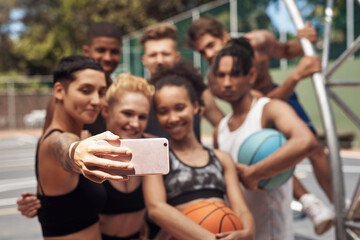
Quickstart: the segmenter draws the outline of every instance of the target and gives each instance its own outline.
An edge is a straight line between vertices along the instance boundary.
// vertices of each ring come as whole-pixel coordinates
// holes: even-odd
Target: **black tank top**
[[[199,167],[193,167],[185,164],[178,158],[172,150],[170,150],[170,172],[168,175],[164,175],[164,180],[167,196],[167,202],[171,205],[175,206],[199,198],[207,198],[214,197],[223,198],[226,191],[222,165],[212,150],[205,148],[209,154],[209,162],[205,166]]]
[[[78,184],[74,190],[66,194],[55,196],[47,196],[40,185],[38,169],[38,153],[40,142],[39,140],[36,153],[36,160],[35,164],[36,176],[38,180],[39,187],[42,191],[44,195],[37,194],[37,196],[41,202],[41,207],[38,212],[38,218],[42,228],[43,237],[50,237],[61,236],[77,232],[88,227],[97,222],[99,218],[98,216],[106,201],[106,193],[104,187],[100,184],[91,181],[80,174]],[[52,129],[44,138],[46,138],[55,131],[62,132],[64,131],[57,129]]]
[[[131,192],[127,193],[122,192],[114,188],[108,180],[102,183],[107,193],[107,200],[105,206],[101,212],[101,213],[106,214],[117,214],[135,212],[144,209],[145,207],[144,199],[142,189],[142,184],[140,184],[138,188]]]

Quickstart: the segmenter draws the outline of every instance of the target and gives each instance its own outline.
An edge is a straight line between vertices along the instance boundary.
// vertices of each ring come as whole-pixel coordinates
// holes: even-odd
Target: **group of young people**
[[[109,77],[120,61],[121,41],[118,30],[109,23],[96,23],[89,28],[86,45],[82,48],[85,56],[71,56],[61,59],[54,72],[54,95],[48,111],[47,122],[37,147],[36,168],[38,182],[37,195],[26,193],[18,200],[19,210],[27,217],[39,216],[44,239],[168,239],[172,237],[179,239],[293,239],[292,217],[290,209],[290,202],[292,198],[291,181],[274,190],[259,191],[257,184],[261,180],[293,167],[306,157],[313,156],[314,168],[320,178],[329,178],[327,158],[310,129],[288,104],[272,98],[288,99],[299,80],[321,69],[316,57],[303,57],[298,66],[282,85],[275,87],[268,70],[270,57],[294,57],[302,54],[298,40],[280,44],[268,31],[254,31],[238,39],[231,39],[218,21],[211,17],[202,17],[189,27],[189,44],[212,64],[208,74],[209,90],[199,72],[189,63],[182,60],[177,49],[177,31],[173,25],[161,24],[146,29],[141,40],[143,51],[142,63],[147,67],[151,77],[147,80],[128,74],[120,74],[113,83]],[[120,139],[149,137],[164,136],[169,137],[170,157],[170,174],[163,176],[114,176],[109,169],[133,170],[131,163],[113,161],[103,158],[101,154],[114,154],[126,157],[132,153],[126,149],[99,145],[95,142],[100,139],[111,141]],[[201,227],[180,212],[194,203],[204,200],[226,204],[232,209],[243,225],[243,230],[217,234],[212,233]],[[234,163],[234,156],[244,139],[252,133],[263,128],[274,128],[284,133],[288,140],[279,150],[260,163],[250,166]],[[199,142],[199,118],[205,116],[216,128],[214,139],[216,149],[208,149]],[[214,95],[230,103],[233,111],[225,117],[214,101]],[[333,215],[316,225],[318,234],[326,231],[331,225]],[[314,37],[314,30],[310,24],[298,36]],[[320,179],[320,183],[331,200],[331,181],[323,184]],[[90,133],[84,134],[84,126]],[[215,28],[220,34],[214,33]]]

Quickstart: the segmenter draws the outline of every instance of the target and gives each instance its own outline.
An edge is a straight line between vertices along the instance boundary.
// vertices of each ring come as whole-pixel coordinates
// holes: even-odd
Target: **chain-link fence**
[[[270,3],[262,9],[257,9],[252,6],[245,5],[241,0],[218,0],[203,5],[178,15],[164,21],[174,24],[178,30],[178,47],[182,57],[193,61],[196,66],[200,67],[203,74],[208,67],[208,63],[202,60],[198,54],[186,46],[186,42],[187,30],[192,21],[200,17],[208,14],[213,16],[223,23],[226,30],[235,35],[255,29],[264,28],[273,32],[280,39],[284,41],[294,36],[294,32],[291,32],[287,26],[293,24],[290,20],[284,23],[284,18],[287,14],[287,9],[279,5],[282,1]],[[44,111],[34,111],[36,110],[45,110],[52,91],[51,76],[34,76],[30,77],[0,77],[0,129],[33,127],[37,127],[41,125],[41,118],[44,114]],[[139,39],[142,35],[143,29],[125,36],[123,40],[121,63],[114,73],[114,77],[120,73],[129,72],[133,74],[147,78],[148,74],[141,62],[142,51]],[[347,47],[347,41],[346,37],[331,43],[330,60],[336,59]],[[353,28],[355,37],[360,34],[360,22],[358,21],[360,12],[360,6],[354,0],[354,7]],[[318,17],[314,21],[314,16],[303,16],[307,20],[311,20],[318,30],[321,42],[323,31],[323,24],[317,20],[325,18],[324,16]],[[271,67],[276,68],[280,66],[279,60],[272,60]],[[289,65],[296,63],[297,60],[293,60]],[[360,56],[359,50],[354,56]],[[287,62],[281,66],[288,66]],[[320,55],[322,49],[318,49]],[[282,27],[282,23],[287,24]]]
[[[257,29],[267,29],[273,32],[282,41],[295,37],[295,29],[282,0],[271,2],[262,9],[254,9],[255,4],[252,5],[246,4],[240,0],[218,0],[203,5],[168,19],[164,21],[173,24],[178,28],[178,48],[183,58],[193,61],[196,66],[204,73],[208,67],[208,63],[201,59],[200,56],[186,45],[187,30],[191,22],[205,15],[212,15],[222,23],[227,31],[236,36],[242,33]],[[143,29],[125,36],[123,42],[122,63],[114,74],[116,75],[122,72],[129,72],[139,76],[148,77],[148,74],[141,62],[142,49],[139,41],[144,29]],[[353,14],[352,19],[347,18],[346,13],[343,13],[344,17],[343,21],[350,23],[352,29],[351,34],[348,29],[346,36],[335,31],[332,36],[331,49],[329,56],[329,60],[336,60],[340,55],[360,33],[360,5],[354,1],[352,8]],[[319,36],[318,52],[321,54],[321,50],[324,28],[324,23],[326,2],[325,0],[323,8],[317,11],[318,15],[310,15],[309,11],[311,4],[303,6],[304,10],[304,19],[311,22],[317,29]],[[276,68],[280,66],[280,60],[271,59],[271,68]],[[298,60],[291,60],[289,64],[296,64]],[[286,59],[281,66],[288,66]],[[359,51],[354,56],[360,56]],[[347,25],[344,22],[344,29]],[[307,1],[297,1],[299,3]],[[334,9],[338,7],[335,4]]]

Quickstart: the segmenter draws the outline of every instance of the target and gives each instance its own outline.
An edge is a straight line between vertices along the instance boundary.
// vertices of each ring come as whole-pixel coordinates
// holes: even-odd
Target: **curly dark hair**
[[[167,66],[162,67],[157,70],[155,74],[153,74],[151,78],[151,82],[155,85],[155,90],[159,90],[165,86],[183,86],[187,89],[190,99],[192,103],[199,102],[200,105],[204,105],[201,99],[202,92],[208,87],[204,83],[201,75],[199,69],[195,68],[191,62],[184,60],[180,60],[171,67]]]
[[[243,75],[247,75],[252,67],[253,65],[254,51],[247,38],[241,37],[239,38],[235,38],[230,40],[223,49],[219,51],[215,59],[215,62],[213,68],[213,72],[216,76],[218,70],[220,59],[225,56],[230,56],[233,58],[232,75],[236,76]]]

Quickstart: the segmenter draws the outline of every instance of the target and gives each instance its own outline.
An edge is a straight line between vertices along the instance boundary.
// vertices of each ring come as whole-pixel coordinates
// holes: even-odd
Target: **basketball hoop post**
[[[327,145],[329,150],[329,154],[332,176],[332,181],[333,197],[336,217],[335,221],[336,233],[336,239],[346,239],[346,235],[344,221],[345,214],[344,203],[344,189],[342,167],[340,159],[338,142],[334,119],[327,92],[325,85],[326,82],[323,74],[319,72],[314,74],[312,77],[312,81],[315,91],[320,111],[325,132]],[[296,29],[300,29],[304,28],[304,21],[294,0],[284,0],[296,28]],[[311,43],[308,39],[302,38],[300,40],[304,54],[307,55],[316,55],[315,51]]]

